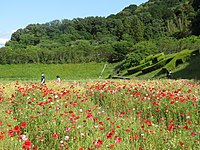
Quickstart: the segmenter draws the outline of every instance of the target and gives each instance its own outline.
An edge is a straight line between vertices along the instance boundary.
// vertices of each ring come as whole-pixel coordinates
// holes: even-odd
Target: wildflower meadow
[[[53,81],[47,81],[45,86],[35,82],[10,81],[6,82],[0,82],[0,149],[5,150],[13,149],[20,150],[53,150],[89,150],[100,149],[105,150],[109,149],[124,150],[176,150],[183,149],[200,150],[200,83],[187,80],[92,80],[90,81],[62,81],[60,84]]]

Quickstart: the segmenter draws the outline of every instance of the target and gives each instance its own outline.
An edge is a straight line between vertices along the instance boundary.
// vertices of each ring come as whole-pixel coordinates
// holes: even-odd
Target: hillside
[[[199,56],[195,58],[189,62],[179,66],[176,70],[175,68],[173,75],[174,79],[193,79],[200,80],[200,66],[199,68],[200,62],[200,56]]]
[[[173,69],[172,70],[173,76],[172,74],[172,79],[191,79],[200,80],[200,66],[199,68],[200,62],[200,55],[198,54],[197,56],[193,57],[192,57],[185,62],[180,64],[176,64],[178,65]],[[128,74],[127,71],[127,70],[122,71],[120,75],[122,77],[124,77],[132,79],[162,79],[167,78],[167,75],[165,71],[162,69],[166,67],[164,66],[154,70],[147,73],[142,73],[142,68],[141,71],[138,71],[132,74]],[[177,60],[179,60],[178,58]]]
[[[199,30],[200,26],[200,4],[199,0],[149,0],[149,1],[138,6],[133,4],[125,8],[116,14],[112,14],[107,17],[94,16],[83,18],[75,18],[71,20],[66,19],[60,20],[55,20],[42,24],[30,24],[23,29],[19,29],[12,34],[10,41],[7,42],[5,47],[0,48],[0,64],[65,64],[78,63],[101,62],[115,63],[121,62],[122,66],[117,69],[123,69],[137,66],[140,61],[146,57],[157,53],[172,54],[187,49],[193,50],[196,49],[200,49],[200,34]]]

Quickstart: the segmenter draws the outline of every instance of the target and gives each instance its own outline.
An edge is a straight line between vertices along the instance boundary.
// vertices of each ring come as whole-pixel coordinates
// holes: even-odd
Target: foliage
[[[143,41],[141,42],[140,42],[134,45],[131,51],[127,56],[125,60],[124,60],[115,67],[115,70],[122,70],[135,66],[139,65],[140,63],[143,59],[151,54],[156,54],[158,52],[157,49],[156,45],[152,42],[148,41]]]
[[[148,73],[158,69],[164,66],[170,62],[173,58],[175,56],[171,56],[166,58],[165,59],[158,62],[157,63],[150,66],[142,69],[142,73]]]
[[[176,54],[175,54],[174,58],[167,64],[163,67],[163,70],[172,70],[176,68],[177,66],[190,60],[191,60],[192,56],[193,58],[193,52],[196,56],[196,54],[199,54],[199,50],[184,50],[180,52]]]
[[[199,36],[199,0],[150,0],[149,1],[138,6],[132,4],[116,14],[113,14],[107,17],[95,17],[75,18],[71,20],[66,19],[60,20],[55,20],[42,24],[29,24],[23,29],[19,29],[12,34],[10,41],[7,42],[5,48],[0,48],[0,64],[41,63],[47,64],[56,63],[79,63],[108,61],[111,62],[118,62],[124,60],[128,54],[137,51],[141,53],[142,59],[148,55],[160,52],[167,54],[175,53],[185,49],[194,49],[199,48],[198,40],[194,43],[190,40],[190,36],[193,35]],[[127,60],[126,66],[131,66],[130,60]],[[192,36],[191,38],[199,39],[199,37]],[[104,49],[108,46],[108,50]],[[106,53],[105,56],[101,54]]]
[[[140,71],[144,68],[148,67],[148,66],[152,65],[152,61],[149,61],[147,62],[134,67],[132,67],[128,69],[127,70],[128,74],[133,74]]]

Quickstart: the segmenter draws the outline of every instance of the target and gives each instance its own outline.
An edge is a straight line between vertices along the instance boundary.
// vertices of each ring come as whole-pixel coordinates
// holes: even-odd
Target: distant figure
[[[61,82],[61,78],[58,76],[56,76],[58,84],[59,83]]]
[[[45,84],[45,78],[44,73],[42,73],[41,80],[41,85]]]
[[[172,70],[168,71],[167,75],[168,79],[171,79],[172,77],[172,71],[170,71]]]

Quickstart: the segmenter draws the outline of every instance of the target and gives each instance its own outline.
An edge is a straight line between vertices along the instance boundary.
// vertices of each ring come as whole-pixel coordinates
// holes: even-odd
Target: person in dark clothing
[[[45,78],[44,73],[42,73],[41,80],[41,85],[45,84]]]
[[[168,79],[171,79],[172,77],[172,71],[170,71],[172,70],[168,71],[167,75]]]

